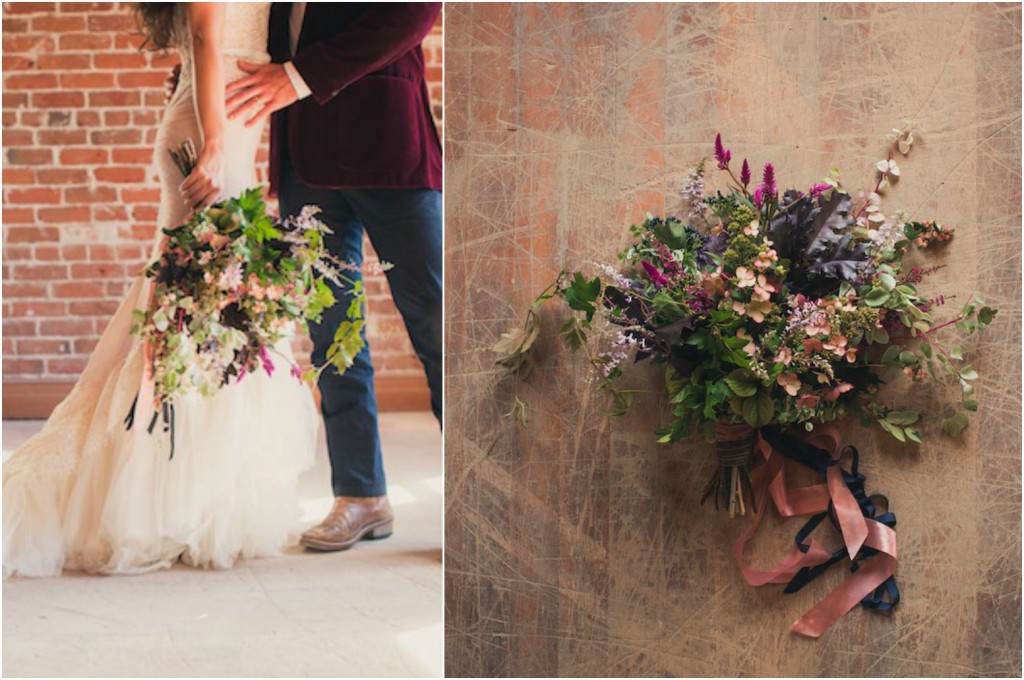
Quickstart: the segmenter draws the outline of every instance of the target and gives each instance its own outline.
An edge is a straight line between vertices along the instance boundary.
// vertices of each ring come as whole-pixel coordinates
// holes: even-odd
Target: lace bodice
[[[224,20],[224,53],[226,57],[257,63],[267,63],[270,59],[267,49],[269,19],[271,2],[231,2],[226,4],[226,12]],[[191,62],[191,46],[184,3],[180,3],[177,18],[183,28],[177,33],[184,37],[178,47],[184,61]]]

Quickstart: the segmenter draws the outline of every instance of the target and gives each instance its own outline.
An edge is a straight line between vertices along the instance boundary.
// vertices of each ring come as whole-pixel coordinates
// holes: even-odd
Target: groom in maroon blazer
[[[334,233],[326,239],[333,255],[361,265],[363,232],[367,233],[380,259],[395,265],[387,273],[391,291],[414,347],[425,368],[435,417],[441,420],[442,251],[442,160],[440,143],[430,112],[421,42],[435,24],[442,3],[323,3],[272,3],[268,50],[274,63],[263,65],[239,63],[249,75],[228,85],[228,115],[255,124],[271,116],[271,191],[279,196],[282,215],[297,214],[307,203],[321,207],[320,217]],[[332,469],[334,507],[325,520],[302,535],[301,544],[313,550],[343,550],[366,538],[383,538],[391,534],[393,517],[386,495],[370,354],[367,346],[344,376],[331,369],[320,374],[319,386]],[[311,330],[314,362],[320,364],[348,305],[344,290],[334,290],[339,300]]]

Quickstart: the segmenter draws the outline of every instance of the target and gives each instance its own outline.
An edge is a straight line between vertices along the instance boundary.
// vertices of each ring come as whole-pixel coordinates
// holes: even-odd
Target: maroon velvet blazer
[[[312,95],[271,116],[270,176],[272,193],[276,195],[280,171],[279,154],[286,137],[293,166],[301,179],[311,186],[337,188],[442,188],[442,151],[431,113],[421,41],[430,32],[441,9],[441,3],[380,3],[308,2],[295,56],[289,48],[289,22],[291,3],[272,4],[268,50],[274,62],[291,61],[312,91]]]

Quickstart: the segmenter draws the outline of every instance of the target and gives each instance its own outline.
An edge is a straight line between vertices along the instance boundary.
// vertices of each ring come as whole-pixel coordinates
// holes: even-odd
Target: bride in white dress
[[[298,475],[312,464],[319,420],[308,388],[291,377],[288,370],[253,374],[210,397],[179,400],[176,405],[174,457],[170,458],[169,433],[126,428],[124,420],[141,385],[144,348],[130,332],[133,310],[146,308],[150,282],[138,276],[111,321],[73,391],[55,410],[46,425],[3,465],[3,573],[7,575],[50,576],[67,569],[101,573],[140,573],[170,566],[179,560],[193,566],[227,568],[237,559],[276,554],[298,518],[295,490]],[[180,51],[183,75],[164,115],[154,150],[162,189],[158,225],[161,229],[183,223],[195,205],[234,195],[256,184],[255,161],[263,127],[226,120],[224,102],[225,83],[243,75],[236,65],[238,59],[265,64],[269,3],[176,3],[162,26],[165,45]],[[198,166],[186,183],[167,152],[190,138],[200,150]],[[152,255],[161,248],[159,231]],[[277,348],[290,357],[289,346]]]

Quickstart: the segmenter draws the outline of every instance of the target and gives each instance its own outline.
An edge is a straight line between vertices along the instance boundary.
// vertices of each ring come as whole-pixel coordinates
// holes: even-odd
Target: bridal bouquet
[[[209,396],[222,387],[260,370],[272,375],[283,356],[275,353],[275,345],[294,332],[295,325],[319,320],[324,310],[336,303],[328,282],[350,287],[353,297],[347,308],[347,318],[338,328],[325,365],[303,373],[294,363],[288,367],[293,376],[311,380],[329,364],[346,371],[364,344],[362,335],[365,295],[361,281],[344,275],[352,267],[332,257],[325,249],[323,237],[328,228],[316,218],[317,208],[308,205],[299,215],[276,221],[269,215],[260,190],[254,187],[233,198],[215,204],[192,215],[184,224],[163,231],[167,240],[160,256],[143,273],[153,281],[149,309],[137,310],[133,330],[146,344],[147,371],[152,383],[154,404],[168,422],[174,398],[194,394]],[[184,175],[188,175],[191,153],[187,144],[174,157]]]
[[[911,254],[946,244],[955,230],[933,220],[915,221],[899,211],[884,213],[881,196],[901,176],[897,158],[911,152],[914,128],[894,129],[886,155],[874,165],[874,188],[854,196],[846,192],[837,172],[804,188],[779,189],[773,164],[767,162],[756,180],[745,158],[737,169],[719,134],[714,143],[714,163],[727,177],[728,190],[704,195],[704,161],[693,168],[682,186],[685,215],[665,218],[651,216],[630,228],[631,244],[619,255],[620,265],[598,264],[591,274],[566,270],[532,303],[523,325],[503,335],[496,347],[500,364],[522,376],[530,371],[542,304],[557,298],[571,311],[559,329],[572,351],[583,351],[596,370],[600,387],[610,393],[618,416],[630,406],[635,392],[615,386],[628,362],[650,361],[662,367],[672,418],[657,432],[660,443],[678,442],[697,429],[716,442],[718,466],[702,494],[722,501],[732,517],[753,505],[758,522],[768,494],[769,471],[751,472],[755,460],[768,463],[773,447],[828,476],[842,454],[810,453],[793,439],[781,440],[783,427],[798,427],[809,439],[825,430],[822,425],[850,415],[877,425],[901,442],[921,442],[919,410],[888,404],[879,386],[896,378],[949,382],[957,390],[959,407],[942,419],[942,429],[957,437],[978,405],[972,384],[979,374],[965,361],[960,339],[983,329],[997,314],[976,295],[925,297],[917,287],[935,268],[912,265]],[[864,492],[854,461],[853,471],[828,488],[832,504],[816,509],[827,513],[842,505],[835,494],[848,493],[853,515],[845,525],[877,519],[873,502]],[[848,540],[848,556],[854,560],[862,544]],[[524,418],[526,406],[517,398],[513,413]],[[785,502],[773,497],[783,514]],[[821,563],[803,563],[810,570]]]

